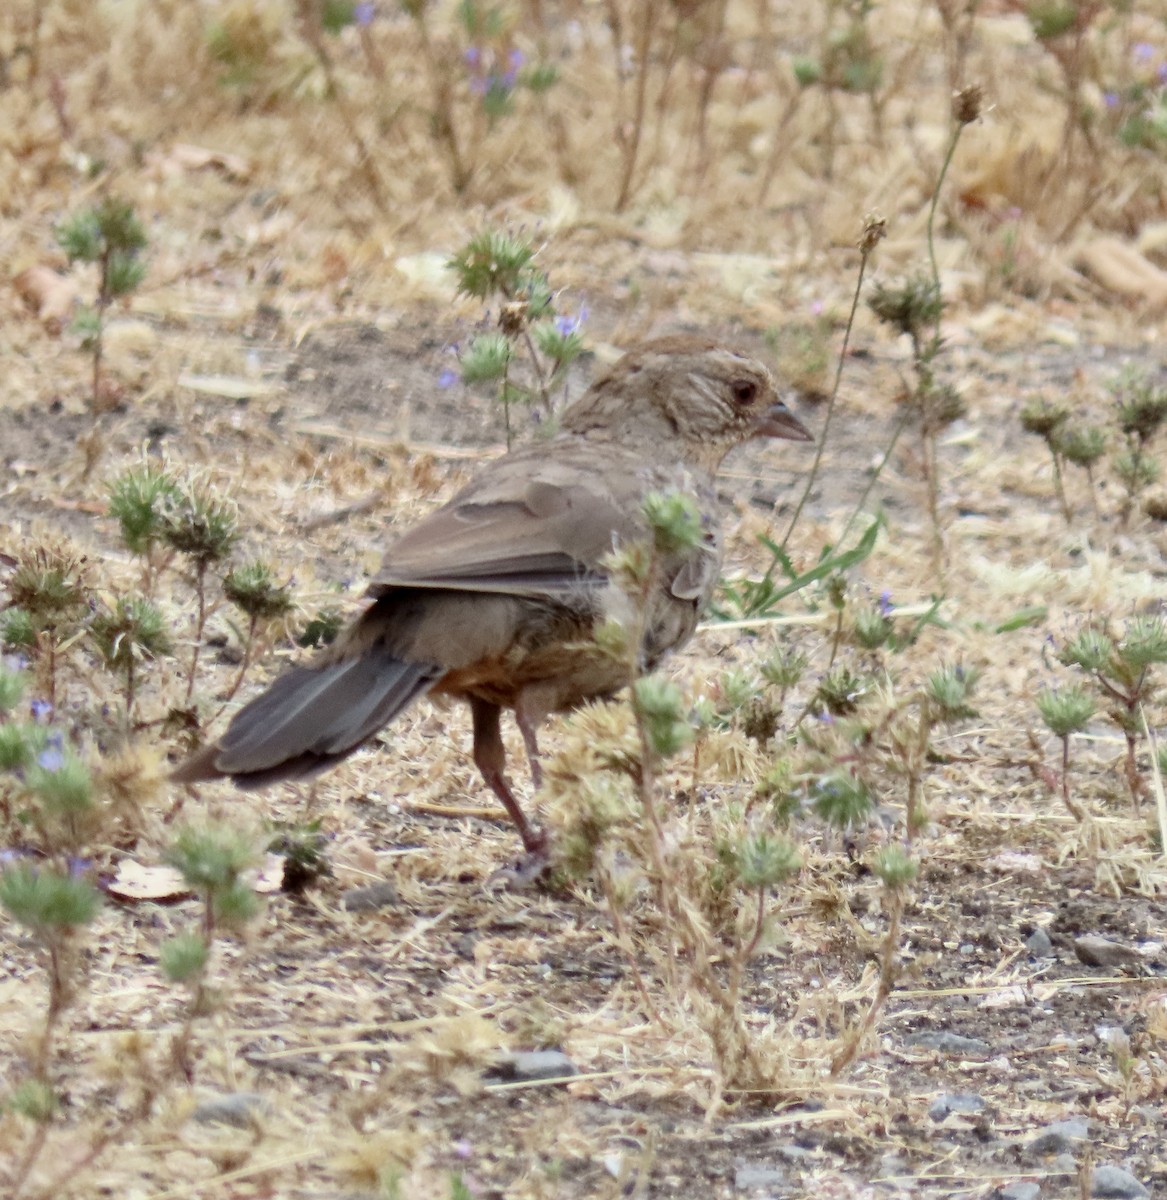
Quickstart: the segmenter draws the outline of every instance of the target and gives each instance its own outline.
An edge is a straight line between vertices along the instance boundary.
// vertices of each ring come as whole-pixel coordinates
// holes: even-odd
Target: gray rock
[[[778,1156],[790,1163],[796,1163],[800,1164],[815,1158],[819,1151],[807,1148],[792,1142],[787,1142],[776,1145],[775,1150]]]
[[[1142,961],[1142,956],[1135,950],[1121,943],[1097,936],[1088,935],[1074,939],[1073,945],[1076,955],[1083,964],[1094,967],[1117,967]]]
[[[348,912],[371,912],[396,904],[399,898],[395,887],[390,881],[382,881],[370,885],[349,889],[344,892],[341,898],[342,907]]]
[[[1139,1200],[1150,1195],[1148,1189],[1136,1178],[1126,1170],[1116,1165],[1103,1164],[1094,1167],[1091,1195],[1095,1197],[1114,1198],[1118,1200]]]
[[[929,1031],[909,1035],[905,1040],[905,1045],[935,1050],[945,1054],[987,1056],[991,1051],[990,1045],[981,1039],[967,1037],[946,1031]]]
[[[1090,1122],[1084,1118],[1072,1118],[1051,1124],[1029,1142],[1028,1148],[1031,1153],[1044,1156],[1070,1153],[1088,1138],[1090,1129]]]
[[[197,1106],[191,1115],[194,1120],[206,1124],[221,1124],[243,1129],[251,1128],[259,1116],[268,1111],[270,1107],[265,1097],[257,1093],[241,1092],[227,1094],[204,1101]]]
[[[1017,1181],[996,1190],[997,1200],[1037,1200],[1041,1193],[1040,1185],[1030,1181]]]
[[[509,1054],[489,1072],[492,1076],[512,1081],[537,1081],[572,1076],[578,1073],[578,1069],[566,1054],[559,1050],[548,1049],[532,1051],[520,1051]]]
[[[882,1155],[875,1175],[877,1179],[886,1179],[913,1175],[912,1165],[907,1157],[899,1153],[892,1151]]]
[[[1047,957],[1052,956],[1054,952],[1052,942],[1045,930],[1038,926],[1029,936],[1026,940],[1025,945],[1030,954],[1036,957]],[[1026,1184],[1023,1186],[1038,1186]]]
[[[934,1099],[928,1110],[929,1116],[935,1121],[943,1121],[949,1113],[975,1113],[983,1111],[986,1105],[984,1100],[980,1095],[973,1093],[943,1093]]]
[[[734,1188],[740,1191],[746,1191],[783,1185],[786,1181],[786,1175],[783,1169],[766,1164],[742,1164],[735,1169]]]

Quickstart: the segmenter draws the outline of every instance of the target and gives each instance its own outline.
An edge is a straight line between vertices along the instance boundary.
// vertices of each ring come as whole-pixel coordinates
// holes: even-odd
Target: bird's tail
[[[171,775],[176,782],[192,783],[230,776],[239,786],[251,787],[313,775],[343,758],[427,690],[441,672],[437,667],[396,659],[383,644],[373,644],[356,656],[293,668],[275,680],[268,689],[239,711],[220,740],[189,757]]]

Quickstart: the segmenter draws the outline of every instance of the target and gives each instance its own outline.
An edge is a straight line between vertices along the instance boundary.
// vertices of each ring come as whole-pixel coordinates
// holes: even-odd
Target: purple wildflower
[[[509,69],[501,75],[497,75],[493,76],[491,81],[492,87],[499,86],[503,90],[508,92],[513,89],[517,81],[517,71],[513,69]]]
[[[481,61],[482,53],[480,48],[476,46],[469,46],[464,53],[464,60],[467,66],[474,68],[478,67]]]
[[[508,63],[512,71],[517,71],[522,68],[526,61],[526,56],[523,51],[517,48],[512,48],[508,55]]]
[[[891,593],[888,589],[881,592],[879,600],[879,611],[882,616],[887,617],[893,613],[894,607],[891,597]]]
[[[30,702],[30,714],[33,721],[39,724],[45,723],[50,718],[53,711],[53,705],[48,701],[40,699],[35,699]]]
[[[1155,55],[1155,48],[1151,43],[1143,41],[1137,43],[1133,46],[1132,53],[1135,60],[1145,62],[1151,60]]]
[[[1113,109],[1117,107],[1120,101],[1118,94],[1113,91],[1106,91],[1103,98],[1106,107]]]
[[[460,376],[458,372],[451,368],[445,368],[441,372],[438,378],[438,388],[447,389],[453,386],[460,380]]]
[[[565,338],[579,332],[589,314],[587,306],[583,305],[575,318],[563,313],[555,317],[554,324],[556,329],[560,336]]]
[[[363,27],[368,27],[372,22],[375,16],[376,5],[371,2],[363,2],[356,4],[354,10],[354,18],[357,25]]]
[[[55,747],[48,747],[37,756],[37,764],[46,772],[55,773],[61,770],[65,763],[65,757],[62,751]]]
[[[1156,71],[1156,78],[1159,83],[1163,84],[1167,84],[1167,61],[1159,65]]]

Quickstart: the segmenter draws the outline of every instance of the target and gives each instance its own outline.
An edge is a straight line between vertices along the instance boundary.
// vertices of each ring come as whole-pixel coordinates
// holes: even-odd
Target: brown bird
[[[472,712],[475,764],[514,822],[529,856],[545,853],[546,836],[529,823],[510,789],[500,728],[501,708],[513,709],[525,743],[535,787],[541,783],[536,731],[546,715],[614,694],[630,682],[628,666],[596,645],[593,634],[606,619],[630,614],[629,603],[604,565],[615,548],[650,538],[642,507],[649,493],[677,491],[695,500],[704,526],[704,545],[662,561],[645,616],[641,659],[647,670],[690,637],[718,579],[722,551],[714,473],[729,450],[755,436],[811,440],[808,432],[778,398],[769,371],[750,357],[708,340],[677,335],[643,343],[625,356],[563,412],[557,435],[489,462],[468,486],[392,544],[368,593],[373,601],[325,653],[283,674],[236,715],[221,739],[180,764],[173,778],[187,783],[227,776],[245,788],[312,775],[347,756],[422,694],[465,697]]]

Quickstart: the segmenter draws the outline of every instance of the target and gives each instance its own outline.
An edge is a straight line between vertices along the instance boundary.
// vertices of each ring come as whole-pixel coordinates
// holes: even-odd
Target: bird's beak
[[[786,439],[800,441],[813,441],[813,436],[785,405],[779,401],[760,413],[755,423],[754,436]]]

